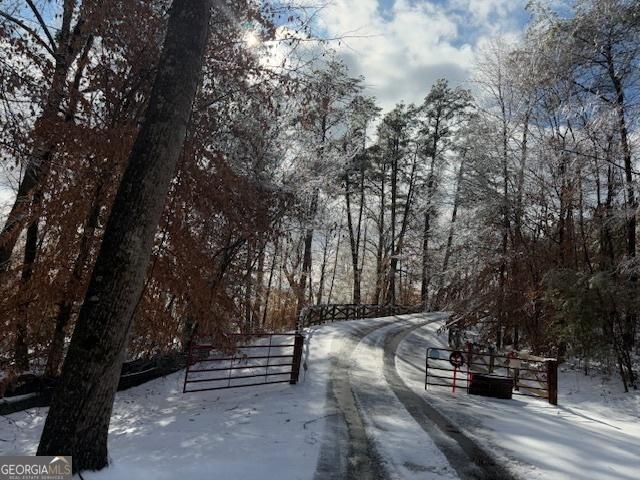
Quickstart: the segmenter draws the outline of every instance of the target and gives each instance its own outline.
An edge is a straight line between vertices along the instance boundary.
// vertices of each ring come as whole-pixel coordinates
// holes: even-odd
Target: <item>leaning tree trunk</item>
[[[38,455],[73,455],[73,471],[101,469],[107,465],[107,435],[114,398],[130,332],[133,312],[143,288],[145,272],[149,263],[154,237],[177,160],[182,150],[201,70],[211,12],[211,0],[174,0],[170,13],[164,48],[143,125],[136,139],[107,224],[99,254],[63,367],[60,383],[54,394],[38,449]]]

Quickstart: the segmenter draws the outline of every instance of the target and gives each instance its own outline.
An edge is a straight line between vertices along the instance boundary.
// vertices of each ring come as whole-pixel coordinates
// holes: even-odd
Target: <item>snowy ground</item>
[[[398,351],[397,364],[399,372],[407,384],[427,399],[480,443],[489,446],[509,468],[525,479],[556,480],[637,480],[640,476],[640,392],[625,394],[617,379],[605,384],[601,378],[590,378],[577,371],[561,371],[559,375],[559,406],[554,406],[537,399],[522,397],[512,400],[499,400],[467,395],[464,391],[453,394],[446,388],[431,387],[427,393],[424,389],[424,371],[425,351],[427,346],[445,346],[444,338],[436,336],[437,324],[431,324],[415,331],[402,342]]]
[[[114,465],[101,473],[82,475],[86,479],[140,480],[153,479],[166,480],[180,478],[186,480],[281,478],[284,471],[289,479],[311,479],[315,468],[324,425],[326,386],[333,342],[346,324],[336,324],[311,331],[306,336],[311,339],[304,353],[308,369],[296,387],[287,384],[182,394],[184,371],[179,372],[117,394],[109,437],[109,451]],[[34,409],[0,418],[0,455],[34,454],[47,409]]]
[[[413,419],[403,406],[387,383],[384,374],[384,356],[383,345],[387,335],[395,331],[402,330],[403,326],[396,323],[381,328],[368,335],[362,340],[354,351],[351,372],[352,389],[362,413],[364,422],[377,454],[382,458],[391,477],[396,478],[422,480],[449,479],[458,479],[457,474],[443,454],[428,435]],[[424,321],[421,315],[404,316],[406,324],[410,327]]]
[[[117,394],[108,443],[113,466],[102,472],[83,475],[86,480],[207,479],[305,479],[344,478],[340,475],[328,476],[318,469],[323,449],[332,444],[332,427],[337,417],[331,398],[331,384],[335,389],[336,367],[345,369],[342,387],[347,385],[357,407],[369,446],[385,471],[384,479],[450,479],[458,477],[448,461],[404,408],[385,379],[383,346],[387,338],[405,328],[414,328],[426,320],[419,315],[409,315],[393,326],[391,318],[337,323],[312,329],[307,334],[304,357],[307,370],[296,387],[287,384],[182,394],[183,371]],[[622,395],[617,384],[603,385],[576,372],[561,373],[558,408],[536,399],[502,401],[440,391],[424,391],[424,356],[426,346],[438,346],[435,323],[416,329],[401,342],[396,361],[398,370],[407,385],[459,425],[469,436],[490,449],[522,479],[547,480],[628,480],[640,478],[640,395]],[[34,409],[0,418],[0,455],[34,454],[47,409]]]

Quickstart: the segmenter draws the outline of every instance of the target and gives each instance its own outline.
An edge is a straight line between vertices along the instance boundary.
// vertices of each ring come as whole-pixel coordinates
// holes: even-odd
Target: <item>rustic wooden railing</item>
[[[400,305],[356,304],[324,304],[305,307],[302,311],[298,320],[297,330],[300,331],[305,327],[338,321],[347,320],[383,317],[397,315],[409,314],[422,312],[425,308],[421,305],[414,306]]]

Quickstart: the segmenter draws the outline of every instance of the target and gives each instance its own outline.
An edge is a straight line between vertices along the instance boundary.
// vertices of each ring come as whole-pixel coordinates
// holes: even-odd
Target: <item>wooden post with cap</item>
[[[298,382],[304,341],[304,336],[300,334],[295,334],[293,354],[292,363],[291,373],[290,384],[295,384]]]
[[[554,405],[558,405],[558,379],[557,370],[558,364],[557,360],[547,360],[547,378],[548,400],[550,404]]]

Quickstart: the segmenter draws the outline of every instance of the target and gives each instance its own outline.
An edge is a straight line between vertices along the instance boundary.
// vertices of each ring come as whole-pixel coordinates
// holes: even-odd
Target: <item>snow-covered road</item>
[[[370,326],[353,323],[348,335],[342,336],[332,372],[329,394],[331,414],[316,475],[317,479],[329,478],[364,479],[449,479],[453,478],[499,480],[511,478],[480,447],[427,405],[422,398],[408,388],[395,370],[395,352],[401,337],[427,323],[440,322],[443,317],[438,314],[404,316],[388,324]],[[339,458],[346,458],[346,462],[338,462]]]
[[[429,392],[424,390],[424,360],[426,346],[446,346],[446,335],[437,335],[437,324],[430,324],[412,331],[400,344],[396,356],[397,370],[407,385],[431,405],[466,432],[468,436],[491,451],[496,460],[522,479],[541,480],[636,480],[640,478],[640,392],[622,393],[621,382],[615,378],[608,381],[600,377],[585,377],[582,372],[573,370],[559,371],[559,406],[554,406],[534,398],[522,397],[512,400],[501,400],[469,395],[462,391],[452,394],[448,388],[430,387]]]
[[[384,343],[386,338],[396,332],[414,328],[427,321],[421,314],[377,325],[356,322],[350,323],[350,329],[340,340],[335,355],[328,392],[330,414],[315,478],[343,478],[355,480],[398,478],[409,479],[431,479],[458,478],[455,471],[427,433],[411,418],[386,381],[384,373]]]
[[[426,347],[442,341],[436,331],[445,316],[437,314],[420,314],[389,318],[342,322],[309,329],[304,354],[304,369],[298,386],[276,385],[209,392],[182,394],[183,371],[117,394],[108,443],[113,466],[102,472],[84,475],[85,479],[123,480],[170,479],[190,480],[313,479],[492,479],[513,478],[551,480],[629,480],[638,478],[640,467],[640,427],[638,423],[639,395],[612,396],[604,403],[593,397],[593,385],[583,384],[583,391],[567,390],[568,375],[561,376],[560,407],[553,407],[539,400],[500,401],[441,391],[424,391],[424,356]],[[0,418],[0,455],[34,454],[47,409],[34,409]]]

